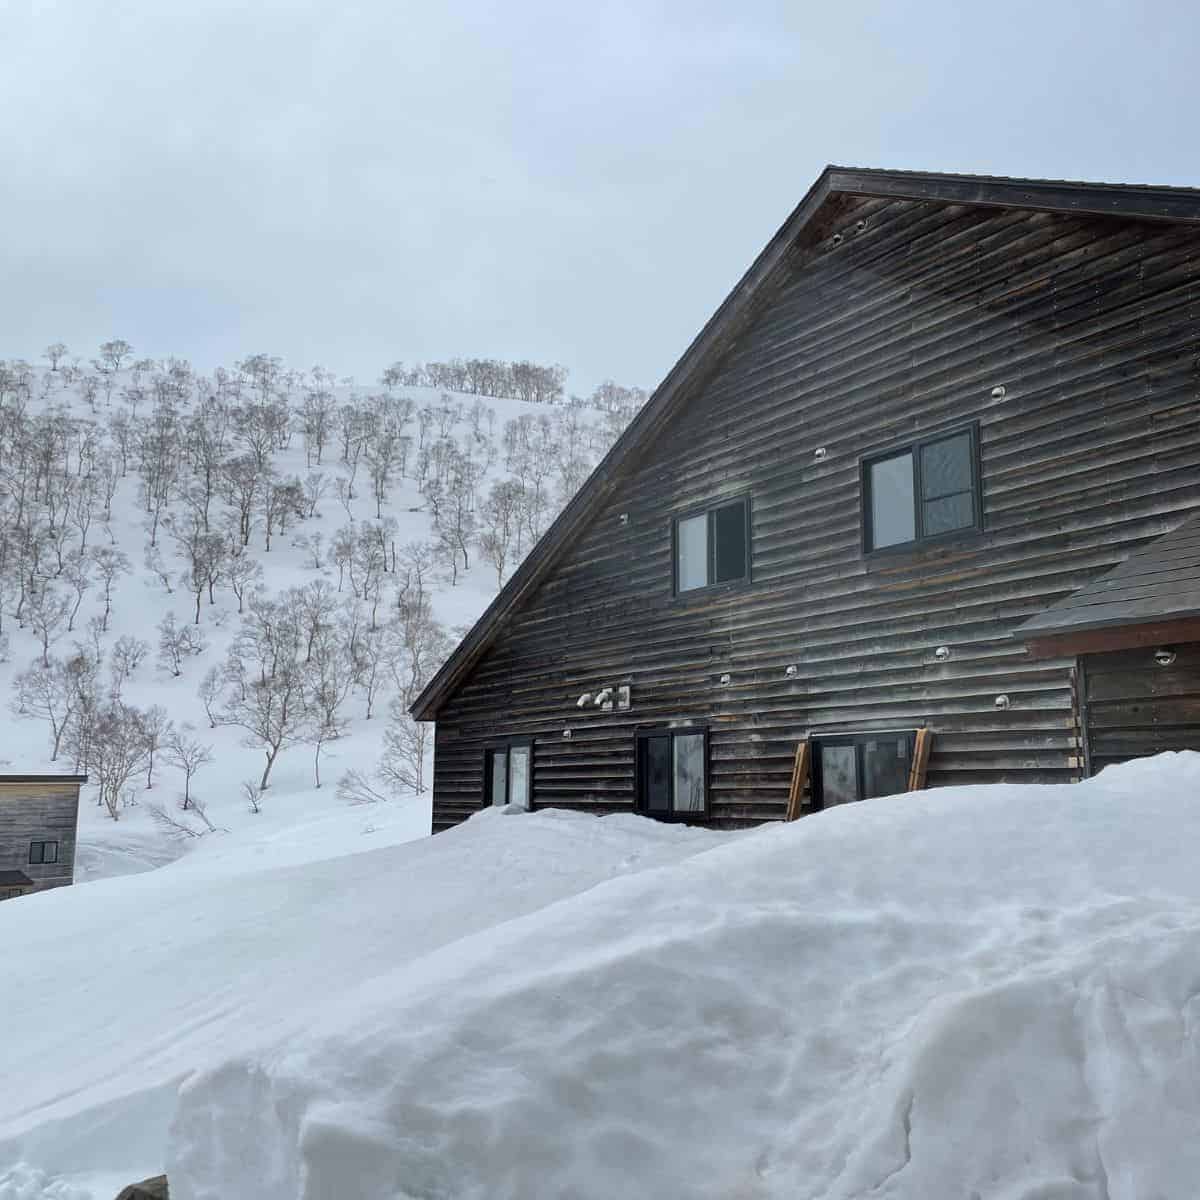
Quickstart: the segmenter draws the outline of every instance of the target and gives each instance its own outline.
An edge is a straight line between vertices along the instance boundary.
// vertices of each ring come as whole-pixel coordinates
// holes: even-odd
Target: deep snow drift
[[[0,907],[0,945],[33,973],[0,980],[0,1077],[22,1083],[0,1094],[0,1159],[74,1200],[88,1182],[167,1167],[178,1200],[532,1197],[950,1197],[1015,1200],[1137,1200],[1194,1197],[1200,1166],[1200,918],[1200,754],[1180,754],[1124,766],[1078,786],[953,788],[853,805],[787,825],[726,836],[633,818],[489,812],[438,838],[391,846],[402,830],[328,827],[274,855],[270,843],[203,850],[165,868]]]

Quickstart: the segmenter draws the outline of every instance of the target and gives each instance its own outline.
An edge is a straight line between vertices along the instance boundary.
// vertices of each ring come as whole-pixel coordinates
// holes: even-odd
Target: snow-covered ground
[[[185,859],[158,869],[0,906],[0,945],[21,970],[0,974],[0,1164],[0,1197],[108,1198],[120,1183],[167,1167],[175,1200],[379,1200],[386,1197],[948,1197],[975,1200],[1186,1200],[1200,1172],[1200,886],[1200,754],[1187,753],[1121,766],[1079,786],[951,788],[846,806],[793,824],[724,835],[625,816],[489,812],[440,837],[408,842],[403,805],[341,810],[311,824],[204,843]]]

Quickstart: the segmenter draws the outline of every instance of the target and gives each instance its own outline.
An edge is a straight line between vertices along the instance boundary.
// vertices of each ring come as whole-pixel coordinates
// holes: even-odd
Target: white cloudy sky
[[[0,0],[0,356],[34,357],[52,339],[88,355],[105,336],[124,336],[146,355],[183,354],[204,368],[261,350],[372,381],[386,362],[475,353],[563,362],[580,391],[605,377],[654,386],[823,166],[834,163],[1200,185],[1195,93],[1200,17],[1194,2],[1085,0],[806,3],[799,0],[428,3],[370,0]]]

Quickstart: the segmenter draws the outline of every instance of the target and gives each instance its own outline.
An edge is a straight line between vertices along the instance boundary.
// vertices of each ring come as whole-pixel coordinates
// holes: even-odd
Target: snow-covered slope
[[[489,812],[442,836],[401,845],[402,827],[363,829],[389,808],[350,811],[323,828],[208,846],[163,869],[0,907],[0,944],[30,971],[0,977],[0,1077],[21,1082],[0,1092],[0,1161],[64,1197],[167,1166],[177,1200],[380,1200],[385,1197],[952,1197],[981,1200],[1186,1200],[1200,1175],[1200,947],[1200,754],[1178,754],[1116,768],[1075,787],[963,787],[866,802],[784,825],[724,836],[635,818]]]
[[[196,688],[205,672],[224,658],[240,624],[237,601],[228,586],[218,585],[213,603],[204,595],[199,623],[208,648],[186,661],[179,679],[156,663],[159,620],[172,611],[183,625],[192,620],[194,599],[178,581],[186,565],[170,535],[160,526],[157,541],[174,590],[170,594],[145,559],[148,537],[134,450],[116,492],[109,522],[97,514],[88,533],[88,548],[113,545],[127,556],[133,570],[116,581],[109,629],[100,640],[99,652],[107,657],[121,636],[144,640],[150,652],[125,685],[122,699],[142,709],[161,704],[177,725],[191,724],[196,738],[212,746],[214,759],[195,778],[195,789],[208,806],[208,817],[220,829],[238,837],[244,831],[272,832],[325,814],[338,805],[334,784],[348,767],[371,771],[379,761],[391,692],[384,688],[368,721],[361,689],[347,700],[343,734],[321,749],[323,788],[314,787],[313,747],[301,744],[283,750],[260,813],[250,812],[241,784],[262,774],[263,750],[246,745],[241,729],[210,726]],[[151,789],[137,783],[114,823],[89,785],[81,811],[76,880],[85,881],[153,868],[193,848],[195,839],[173,834],[152,818],[150,804],[160,804],[176,817],[183,775],[160,754]],[[313,516],[291,522],[266,551],[261,518],[256,518],[248,549],[263,569],[262,588],[269,596],[322,579],[337,587],[339,575],[327,560],[316,566],[307,544],[320,535],[325,549],[350,517],[335,493],[334,482],[345,472],[333,434],[319,466],[328,487]],[[40,642],[29,624],[21,628],[11,614],[16,592],[0,588],[0,772],[70,771],[69,755],[53,761],[49,724],[14,712],[14,679],[42,654]],[[100,447],[116,448],[110,426],[134,377],[128,370],[117,376],[109,404],[101,396],[93,406],[60,374],[42,372],[35,377],[25,406],[33,419],[58,408],[83,427],[98,430]],[[470,570],[459,570],[454,581],[439,567],[428,578],[434,617],[452,636],[476,618],[497,592],[497,571],[472,549]],[[490,441],[491,466],[478,488],[482,498],[491,482],[505,478],[504,423],[518,418],[559,419],[562,410],[501,398],[449,396],[465,413],[478,403],[494,414],[479,425]],[[396,471],[383,507],[384,516],[396,519],[395,546],[433,539],[432,518],[416,479],[414,448],[405,474]],[[66,657],[75,641],[88,643],[88,622],[104,609],[99,581],[94,577],[69,633],[61,626],[50,656]],[[295,433],[286,448],[272,450],[271,461],[279,479],[309,474],[302,433]],[[377,517],[370,484],[361,467],[351,510],[358,523]],[[428,388],[406,387],[397,391],[417,408],[440,406],[446,394]],[[475,436],[471,421],[465,419],[445,427],[430,421],[429,439],[443,433],[460,444]],[[361,403],[375,389],[340,387],[333,392],[338,404]],[[45,586],[69,594],[48,554]],[[177,405],[182,422],[196,409],[198,388]],[[179,495],[189,480],[183,471],[169,511],[184,512]],[[394,587],[385,586],[382,612],[394,614]],[[423,808],[428,833],[428,793],[403,802]],[[584,409],[582,422],[598,433],[599,414]],[[244,451],[244,446],[229,432],[226,455]],[[136,415],[145,419],[155,403],[147,394]],[[219,498],[213,504],[214,523],[230,507]],[[0,468],[0,503],[6,500],[9,481]],[[293,386],[292,409],[300,408],[304,388]],[[419,421],[413,416],[405,430],[415,443]],[[102,687],[107,687],[108,658],[101,670]],[[150,376],[142,374],[141,388],[148,393]],[[191,818],[192,830],[203,832],[203,824]],[[244,401],[256,399],[252,389],[246,388]],[[75,472],[73,455],[64,469]],[[348,583],[338,599],[351,596]]]

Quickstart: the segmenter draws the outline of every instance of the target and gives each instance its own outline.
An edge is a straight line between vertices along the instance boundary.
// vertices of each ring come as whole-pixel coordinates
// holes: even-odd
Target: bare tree
[[[308,720],[302,665],[299,660],[301,638],[293,607],[283,600],[273,600],[257,596],[243,619],[243,627],[231,646],[224,670],[226,689],[217,721],[243,729],[248,744],[261,747],[266,760],[259,788],[266,790],[271,770],[283,748],[302,739]]]
[[[91,586],[91,559],[83,552],[79,550],[67,563],[62,576],[73,591],[74,597],[68,617],[67,632],[74,632],[74,622],[85,595]]]
[[[481,553],[497,570],[497,588],[503,585],[505,570],[513,554],[513,547],[520,519],[521,488],[514,480],[505,480],[494,483],[481,509],[482,529],[479,539]]]
[[[142,712],[136,714],[143,741],[147,772],[146,788],[151,790],[156,754],[168,744],[175,733],[175,728],[167,713],[166,709],[159,705],[155,705]]]
[[[47,346],[43,353],[43,357],[49,361],[51,370],[56,373],[59,371],[59,366],[64,357],[69,353],[68,347],[63,342],[54,342]]]
[[[393,700],[391,707],[391,721],[385,732],[385,746],[380,765],[380,775],[393,788],[412,790],[419,795],[425,792],[425,761],[428,749],[430,725],[416,721],[408,714],[401,701]]]
[[[51,727],[53,745],[51,761],[57,761],[65,732],[74,712],[77,694],[68,664],[58,659],[52,659],[48,663],[36,662],[16,677],[14,709],[18,714],[32,716],[45,720]]]
[[[206,532],[199,514],[191,512],[178,519],[173,515],[166,520],[167,528],[186,567],[179,580],[195,598],[194,623],[199,625],[201,601],[205,589],[209,590],[211,603],[214,584],[221,575],[226,558],[225,540],[216,532]]]
[[[190,726],[186,724],[181,727],[170,729],[164,749],[169,761],[185,774],[185,790],[182,808],[186,811],[191,801],[190,787],[192,779],[202,767],[210,763],[213,757],[212,746],[201,742],[190,735]]]
[[[112,606],[112,595],[116,582],[120,576],[129,572],[131,565],[127,556],[116,547],[99,547],[93,549],[91,553],[92,559],[95,564],[102,583],[105,605],[102,621],[102,631],[107,632]]]
[[[307,517],[312,518],[316,515],[317,506],[327,489],[327,478],[323,472],[308,472],[303,485]]]
[[[49,649],[66,631],[66,625],[72,613],[72,602],[69,597],[48,586],[44,586],[30,596],[27,616],[29,623],[41,644],[43,666],[49,666]]]
[[[110,657],[110,676],[112,681],[110,693],[113,700],[120,701],[124,684],[136,670],[150,650],[150,645],[146,641],[127,635],[123,635],[114,643]]]
[[[131,706],[115,703],[99,711],[96,720],[96,730],[90,765],[96,776],[101,801],[114,821],[119,819],[120,802],[129,784],[145,761],[147,750],[139,712]]]
[[[263,571],[259,562],[253,558],[248,548],[236,542],[229,550],[224,562],[225,576],[238,601],[238,613],[243,614],[245,598],[260,585],[263,577]]]
[[[124,362],[133,356],[133,348],[125,339],[115,338],[101,344],[100,349],[101,359],[115,372],[120,371]]]
[[[161,548],[147,543],[144,554],[144,566],[160,581],[169,596],[175,592],[172,584],[172,570],[162,557]]]
[[[169,611],[158,624],[159,640],[158,660],[161,666],[171,671],[173,676],[178,677],[182,674],[183,663],[187,658],[199,655],[205,650],[206,644],[202,630],[193,624],[178,624],[174,613]]]
[[[220,711],[219,707],[224,685],[224,681],[221,669],[214,665],[204,675],[198,689],[198,694],[201,699],[211,728],[216,728],[219,722]]]
[[[261,810],[261,798],[263,786],[251,780],[245,780],[242,784],[242,792],[247,801],[251,813],[258,814]]]

